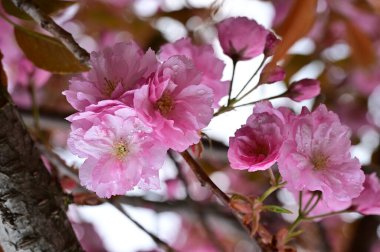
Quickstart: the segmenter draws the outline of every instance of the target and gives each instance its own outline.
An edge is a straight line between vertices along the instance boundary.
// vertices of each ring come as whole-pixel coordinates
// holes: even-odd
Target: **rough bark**
[[[51,178],[48,172],[42,163],[39,153],[24,126],[17,111],[11,103],[6,100],[4,93],[0,92],[0,241],[1,245],[5,251],[83,251],[80,246],[65,213],[64,198],[63,192],[56,181]]]

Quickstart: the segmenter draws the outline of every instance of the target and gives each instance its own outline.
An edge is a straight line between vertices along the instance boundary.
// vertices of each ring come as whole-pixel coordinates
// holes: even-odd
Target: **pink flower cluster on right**
[[[357,158],[352,158],[350,152],[351,146],[349,128],[341,124],[337,115],[327,109],[325,105],[321,105],[311,112],[305,106],[298,116],[287,108],[281,107],[277,109],[272,107],[270,102],[266,101],[257,104],[254,109],[246,124],[236,131],[235,136],[230,138],[230,144],[228,155],[232,169],[246,169],[250,171],[266,170],[277,162],[278,169],[287,188],[293,192],[303,191],[307,192],[320,191],[322,195],[320,204],[330,211],[337,211],[345,209],[351,206],[363,214],[380,214],[377,193],[380,189],[380,183],[375,175],[368,176],[366,180],[360,164]]]

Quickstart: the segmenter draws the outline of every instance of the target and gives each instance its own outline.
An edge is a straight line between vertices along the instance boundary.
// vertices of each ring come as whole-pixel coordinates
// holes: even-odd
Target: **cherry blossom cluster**
[[[211,45],[194,45],[188,37],[175,42],[162,46],[158,55],[150,49],[145,52],[133,41],[117,44],[102,51],[92,53],[90,64],[93,68],[87,73],[71,78],[69,90],[64,92],[68,101],[78,112],[67,119],[72,123],[68,146],[72,152],[85,160],[79,172],[81,183],[102,197],[109,197],[116,194],[122,194],[137,187],[144,189],[156,189],[160,187],[159,173],[168,149],[181,152],[200,141],[202,129],[208,125],[213,116],[230,110],[256,87],[244,94],[244,87],[235,98],[231,97],[231,81],[221,81],[225,64],[216,57]],[[304,199],[312,197],[316,191],[320,194],[320,201],[314,212],[338,211],[352,207],[363,213],[379,212],[376,193],[380,187],[378,180],[373,174],[366,179],[358,160],[351,157],[350,150],[351,146],[349,129],[341,123],[337,115],[321,105],[311,112],[305,106],[299,115],[284,107],[274,108],[268,100],[256,103],[251,116],[243,126],[235,132],[235,136],[230,138],[228,157],[233,169],[245,169],[252,172],[277,167],[286,188],[294,193],[304,192]],[[250,19],[240,17],[225,19],[216,25],[220,44],[224,53],[231,58],[235,68],[237,61],[248,60],[264,54],[264,61],[274,54],[280,42],[276,35]],[[287,97],[297,102],[316,97],[320,92],[319,82],[312,79],[303,79],[289,84],[287,91],[278,97]],[[285,70],[280,66],[268,64],[262,69],[257,85],[274,83],[285,79]],[[219,106],[221,98],[228,95],[227,105]]]
[[[136,186],[143,189],[159,189],[159,172],[169,148],[181,152],[200,140],[200,130],[208,125],[213,115],[213,107],[217,107],[217,103],[227,92],[229,82],[221,81],[224,63],[215,57],[211,46],[194,46],[189,39],[182,39],[173,44],[163,46],[159,58],[151,49],[144,53],[134,41],[117,44],[100,52],[92,52],[90,62],[92,69],[86,73],[71,79],[69,90],[63,92],[69,102],[78,112],[68,118],[72,129],[67,145],[73,153],[86,159],[79,172],[81,183],[102,197],[109,197],[116,194],[123,194]]]
[[[228,156],[232,169],[245,169],[251,172],[270,169],[275,164],[287,189],[296,194],[303,192],[305,201],[311,201],[317,191],[321,197],[314,202],[319,203],[308,213],[322,214],[350,209],[365,214],[380,214],[377,192],[380,190],[380,182],[375,174],[365,176],[360,164],[357,158],[352,158],[350,152],[351,145],[349,128],[341,124],[337,115],[321,105],[311,112],[304,106],[299,116],[286,107],[273,108],[269,101],[264,101],[255,105],[252,115],[248,118],[246,124],[236,131],[234,136],[230,138]],[[276,36],[252,20],[240,17],[227,19],[217,25],[219,38],[222,47],[225,54],[229,55],[234,62],[251,59],[263,53],[264,58],[273,55],[279,42]],[[315,97],[320,93],[320,87],[318,81],[311,79],[303,79],[290,84],[287,91],[282,95],[298,102]],[[286,72],[279,66],[272,67],[269,63],[262,71],[258,84],[264,83],[269,84],[283,80]],[[254,41],[256,46],[251,46],[250,41]]]
[[[299,115],[284,107],[274,108],[268,100],[256,105],[253,110],[253,114],[248,118],[246,124],[236,131],[235,136],[230,138],[230,147],[227,155],[233,169],[246,169],[251,172],[269,169],[276,163],[279,171],[287,189],[296,195],[300,192],[304,192],[304,201],[309,200],[313,192],[321,192],[321,199],[311,213],[315,215],[344,210],[350,208],[364,214],[380,214],[379,194],[380,184],[375,174],[365,176],[357,158],[352,158],[350,152],[351,145],[349,128],[341,124],[337,115],[329,110],[323,105],[318,106],[312,113],[305,106]]]

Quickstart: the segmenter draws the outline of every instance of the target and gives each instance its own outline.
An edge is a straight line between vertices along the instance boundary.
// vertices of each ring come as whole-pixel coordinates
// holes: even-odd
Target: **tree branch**
[[[172,247],[158,237],[154,234],[149,231],[138,222],[131,217],[128,213],[117,200],[116,200],[111,199],[106,201],[108,202],[117,209],[125,216],[131,221],[144,232],[156,243],[159,247],[168,252],[172,252],[175,251]]]
[[[0,97],[0,212],[0,242],[5,251],[82,251],[70,224],[65,213],[65,197],[58,183],[52,179],[42,162],[40,158],[40,154],[36,148],[30,136],[24,126],[19,115],[14,107],[5,95],[4,88],[1,88]]]
[[[243,229],[249,234],[251,234],[251,226],[242,222],[240,217],[240,213],[234,210],[230,205],[230,197],[227,195],[217,187],[194,158],[191,155],[187,150],[181,153],[182,156],[196,175],[202,186],[207,186],[217,198],[221,200],[224,205],[230,210],[240,224]],[[254,237],[251,236],[252,240],[257,245],[264,251],[276,251],[272,244],[267,241],[259,232],[255,232]]]
[[[229,206],[230,200],[229,196],[227,196],[224,192],[220,190],[204,171],[200,165],[195,161],[188,151],[185,151],[181,153],[181,154],[184,159],[188,164],[195,174],[200,182],[202,186],[207,186],[213,193],[218,199],[222,201],[224,205]]]
[[[44,29],[50,33],[56,38],[62,42],[73,54],[81,63],[87,65],[90,57],[89,53],[78,45],[78,43],[74,40],[72,35],[68,32],[55,23],[53,19],[40,10],[40,9],[33,1],[27,0],[12,0],[13,4],[17,7],[25,12],[34,20]]]

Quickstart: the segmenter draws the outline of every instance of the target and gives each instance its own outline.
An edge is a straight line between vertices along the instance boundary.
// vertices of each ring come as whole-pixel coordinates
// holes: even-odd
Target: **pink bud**
[[[266,65],[261,73],[260,77],[259,84],[269,84],[284,80],[285,76],[285,71],[282,67],[278,66],[275,66],[274,68],[270,65]]]
[[[264,51],[264,55],[267,57],[271,56],[273,55],[275,50],[280,42],[280,41],[274,33],[270,32],[269,32],[266,38],[266,42]]]
[[[291,83],[287,92],[286,96],[293,100],[298,102],[309,99],[313,98],[320,94],[321,89],[320,88],[320,84],[318,80],[312,79],[304,79]]]

